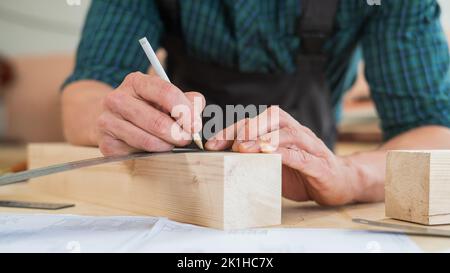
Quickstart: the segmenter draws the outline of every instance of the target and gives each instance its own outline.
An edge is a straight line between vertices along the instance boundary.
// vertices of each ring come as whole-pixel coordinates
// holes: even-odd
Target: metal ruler
[[[101,157],[70,162],[64,163],[36,169],[10,174],[0,176],[0,186],[2,186],[16,183],[25,182],[29,179],[48,175],[82,168],[114,162],[118,162],[160,155],[164,155],[178,153],[187,153],[198,152],[202,151],[198,149],[176,148],[171,151],[167,152],[143,152],[120,156]]]
[[[50,210],[58,210],[76,206],[74,205],[76,204],[60,203],[55,203],[33,202],[24,201],[4,200],[0,200],[0,207],[19,208],[35,209]]]
[[[450,237],[450,230],[444,230],[424,227],[420,227],[405,225],[389,223],[377,221],[373,221],[362,219],[356,218],[351,221],[356,223],[368,225],[385,228],[396,229],[394,230],[369,230],[374,232],[389,233],[403,234],[412,235],[424,236],[437,237],[446,237],[446,238]]]

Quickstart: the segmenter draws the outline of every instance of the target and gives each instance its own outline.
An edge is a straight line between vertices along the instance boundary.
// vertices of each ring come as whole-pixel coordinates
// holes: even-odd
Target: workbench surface
[[[372,220],[393,222],[403,224],[407,223],[386,219],[384,212],[384,203],[372,204],[362,204],[338,207],[321,207],[312,202],[299,203],[287,200],[283,200],[282,226],[287,228],[291,227],[302,228],[328,228],[361,229],[376,229],[371,227],[358,224],[352,222],[352,218],[360,218]],[[79,201],[75,200],[59,198],[42,193],[30,188],[26,183],[0,187],[0,200],[9,200],[41,202],[76,203],[75,207],[54,211],[48,211],[27,209],[7,208],[0,208],[0,213],[16,213],[20,214],[35,213],[69,214],[103,216],[136,216],[136,213]],[[430,237],[410,236],[424,251],[430,252],[450,250],[450,238],[434,238]],[[347,154],[357,150],[373,149],[373,145],[347,145],[339,145],[337,149],[339,154]],[[450,230],[450,226],[440,226],[434,228],[446,229]]]

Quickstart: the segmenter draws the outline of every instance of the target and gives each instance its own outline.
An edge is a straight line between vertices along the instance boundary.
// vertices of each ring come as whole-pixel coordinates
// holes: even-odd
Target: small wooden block
[[[255,154],[219,153],[204,152],[206,153],[194,153],[162,155],[90,167],[33,179],[30,183],[32,187],[51,194],[129,211],[143,215],[162,216],[178,221],[221,229],[235,229],[276,225],[281,224],[281,156],[276,154]],[[28,156],[30,168],[44,167],[48,165],[102,156],[97,148],[77,147],[64,144],[31,144],[28,148]]]
[[[450,224],[450,150],[431,150],[429,151],[393,151],[389,152],[387,158],[385,190],[386,216],[397,219],[428,225]]]

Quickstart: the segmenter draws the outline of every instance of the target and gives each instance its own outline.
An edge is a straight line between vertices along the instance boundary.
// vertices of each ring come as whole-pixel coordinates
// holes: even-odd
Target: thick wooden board
[[[176,154],[144,158],[124,162],[105,164],[34,179],[31,182],[31,186],[37,190],[59,196],[133,212],[138,214],[169,217],[173,220],[222,229],[230,229],[276,225],[281,224],[281,159],[280,155],[256,154],[212,153],[200,153]],[[31,144],[28,149],[28,158],[31,169],[53,164],[101,156],[97,148],[77,147],[64,144]]]
[[[427,225],[450,224],[450,151],[436,151],[393,151],[388,154],[386,170],[387,169],[385,189],[386,216],[401,220],[419,223]]]

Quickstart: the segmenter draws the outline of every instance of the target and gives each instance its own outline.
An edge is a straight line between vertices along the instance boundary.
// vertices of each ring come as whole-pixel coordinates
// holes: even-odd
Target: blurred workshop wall
[[[1,0],[0,6],[0,54],[6,59],[11,68],[13,77],[11,82],[0,90],[0,99],[4,103],[3,110],[0,114],[0,121],[3,125],[4,131],[0,133],[0,139],[9,139],[29,142],[52,141],[62,141],[63,137],[61,124],[59,87],[73,68],[75,50],[77,46],[85,15],[91,2],[87,0]]]
[[[81,28],[84,18],[91,0],[0,0],[0,54],[10,56],[22,54],[38,54],[71,53],[76,49]]]

